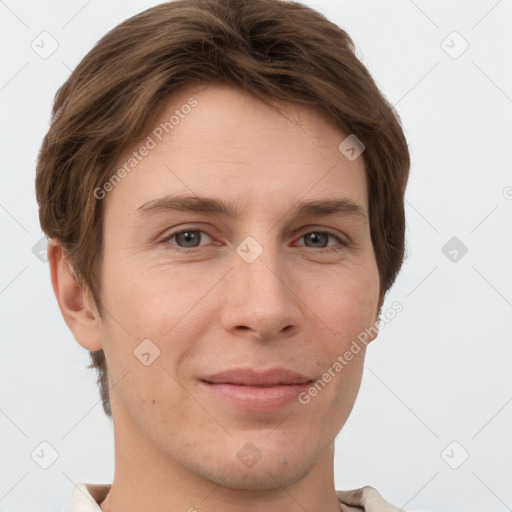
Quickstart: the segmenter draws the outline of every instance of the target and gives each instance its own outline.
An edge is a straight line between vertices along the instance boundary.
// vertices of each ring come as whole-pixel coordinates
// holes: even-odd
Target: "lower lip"
[[[258,411],[273,411],[278,410],[296,400],[299,394],[310,386],[310,382],[302,384],[279,385],[268,387],[262,387],[228,384],[217,384],[200,381],[202,385],[206,387],[210,393],[217,397],[235,404],[245,410]]]

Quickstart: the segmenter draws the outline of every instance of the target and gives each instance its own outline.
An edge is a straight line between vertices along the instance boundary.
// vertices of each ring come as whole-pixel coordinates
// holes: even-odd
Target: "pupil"
[[[185,240],[185,244],[188,244],[185,246],[189,247],[189,242],[192,242],[193,245],[194,241],[197,242],[198,238],[195,234],[197,232],[193,231],[188,231],[180,234],[178,237],[182,236]],[[195,237],[195,241],[194,239]]]
[[[314,242],[316,241],[316,242],[323,237],[325,238],[327,235],[323,233],[324,234],[311,233],[308,238]]]

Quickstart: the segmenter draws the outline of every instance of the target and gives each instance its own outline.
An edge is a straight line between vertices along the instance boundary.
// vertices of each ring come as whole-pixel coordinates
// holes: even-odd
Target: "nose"
[[[226,276],[223,283],[223,295],[226,299],[222,304],[221,319],[224,329],[234,335],[250,337],[262,340],[268,340],[291,336],[295,334],[302,328],[303,316],[300,306],[305,301],[298,296],[299,283],[297,281],[299,274],[293,274],[289,264],[285,262],[282,254],[276,249],[267,244],[262,253],[253,261],[249,258],[242,257],[237,253],[232,257],[233,268]]]

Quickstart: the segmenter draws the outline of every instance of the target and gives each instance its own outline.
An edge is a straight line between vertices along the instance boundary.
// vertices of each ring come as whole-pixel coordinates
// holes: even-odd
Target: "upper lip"
[[[238,368],[232,369],[211,375],[200,379],[200,380],[211,383],[218,383],[255,386],[273,385],[300,384],[306,383],[312,380],[308,377],[299,373],[283,367],[271,369],[264,371],[256,371],[251,368]]]

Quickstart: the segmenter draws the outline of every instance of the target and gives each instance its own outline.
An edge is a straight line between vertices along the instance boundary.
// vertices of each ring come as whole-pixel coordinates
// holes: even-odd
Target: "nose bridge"
[[[297,325],[300,319],[300,313],[291,283],[287,282],[289,274],[279,246],[275,239],[275,231],[266,232],[262,231],[259,235],[246,237],[236,248],[236,253],[233,258],[233,268],[229,275],[229,294],[230,299],[226,305],[225,319],[228,323],[227,328],[248,327],[257,332],[262,337],[269,337],[277,334],[286,327]]]
[[[272,237],[272,231],[264,236],[259,235],[258,240],[252,236],[248,236],[237,246],[233,272],[236,274],[236,279],[244,293],[249,292],[255,295],[262,297],[268,296],[269,300],[278,300],[287,293],[283,290],[285,286],[282,280],[286,272],[283,266],[282,255],[275,243],[271,241]]]

